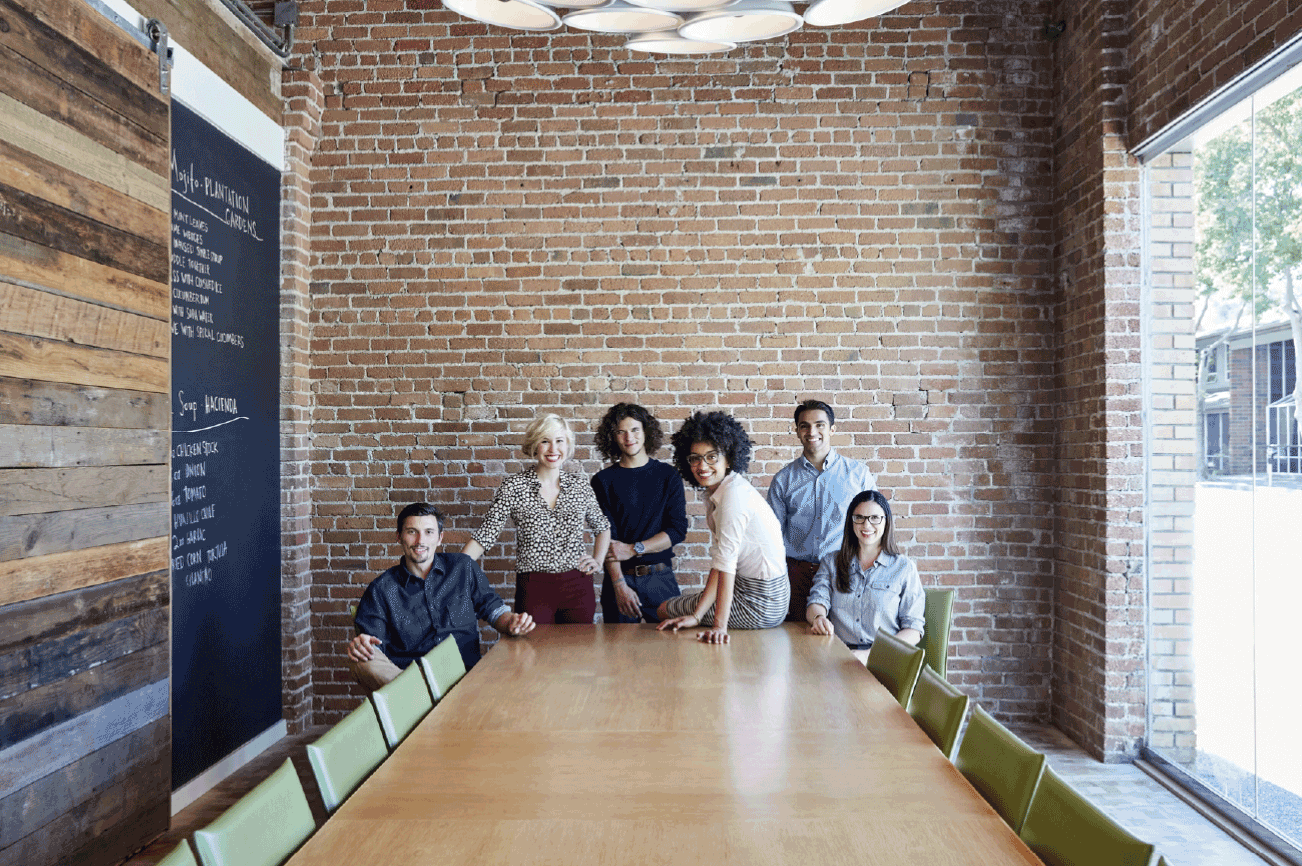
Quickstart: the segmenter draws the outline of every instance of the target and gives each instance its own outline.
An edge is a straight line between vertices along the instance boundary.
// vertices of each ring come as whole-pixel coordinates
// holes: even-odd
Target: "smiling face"
[[[569,446],[567,433],[560,428],[555,428],[545,432],[543,436],[538,443],[535,454],[539,468],[559,469],[568,457]]]
[[[851,519],[854,535],[858,539],[861,550],[874,550],[880,547],[882,537],[886,529],[886,519],[884,510],[876,501],[868,500],[857,505],[851,515]]]
[[[616,441],[621,452],[626,458],[635,459],[644,452],[645,432],[642,423],[635,418],[628,417],[619,422],[615,432]]]
[[[423,574],[428,571],[441,537],[437,518],[432,515],[407,517],[398,535],[398,541],[402,548],[409,570],[416,574]]]
[[[688,464],[697,483],[703,488],[712,489],[721,482],[729,471],[729,466],[726,456],[711,442],[695,442],[691,446],[688,458]]]
[[[802,445],[804,456],[812,463],[821,463],[831,449],[831,435],[835,432],[835,426],[830,423],[826,412],[820,409],[811,409],[801,413],[796,425],[796,433]]]

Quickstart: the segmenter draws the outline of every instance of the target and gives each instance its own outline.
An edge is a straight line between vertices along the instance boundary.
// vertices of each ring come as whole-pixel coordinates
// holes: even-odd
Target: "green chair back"
[[[275,772],[232,806],[215,821],[193,835],[201,866],[280,866],[311,835],[315,827],[309,806],[291,761],[287,759]]]
[[[449,636],[418,661],[435,703],[442,699],[447,693],[466,673],[466,668],[455,639]]]
[[[924,634],[920,645],[926,650],[925,663],[942,677],[947,677],[947,659],[953,612],[954,589],[925,589],[924,626]]]
[[[432,709],[433,704],[429,690],[426,686],[418,665],[412,663],[396,678],[371,695],[385,739],[390,749],[396,748],[421,719]]]
[[[1045,757],[1032,749],[978,705],[974,708],[955,760],[955,765],[981,795],[1016,832],[1020,832],[1029,805],[1044,767]]]
[[[159,861],[155,866],[197,866],[197,862],[188,843],[183,839],[179,845]]]
[[[333,812],[343,801],[388,755],[385,739],[375,713],[367,701],[353,711],[313,744],[307,746],[308,757],[327,812]]]
[[[1154,846],[1135,837],[1111,819],[1046,767],[1032,799],[1020,835],[1029,848],[1048,866],[1149,866],[1155,853]]]
[[[886,688],[894,695],[901,706],[907,707],[926,654],[922,648],[913,646],[878,628],[868,654],[867,667]]]
[[[969,701],[968,696],[961,693],[929,667],[924,666],[914,689],[908,709],[909,713],[947,759],[952,759],[954,750]]]

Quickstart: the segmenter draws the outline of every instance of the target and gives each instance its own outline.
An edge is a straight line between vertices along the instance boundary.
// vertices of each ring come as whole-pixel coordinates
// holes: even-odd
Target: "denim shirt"
[[[821,560],[808,599],[808,605],[818,604],[827,609],[837,637],[848,644],[871,644],[879,627],[892,635],[907,627],[923,632],[925,599],[916,566],[908,557],[882,552],[865,574],[857,559],[852,561],[850,573],[850,593],[842,593],[836,590],[836,553],[830,554]]]

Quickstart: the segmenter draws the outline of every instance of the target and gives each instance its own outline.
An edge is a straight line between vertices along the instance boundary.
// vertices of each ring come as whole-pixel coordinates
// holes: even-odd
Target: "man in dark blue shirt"
[[[667,464],[650,458],[661,446],[663,435],[658,421],[641,405],[619,402],[601,420],[595,439],[598,450],[613,464],[597,473],[591,482],[598,503],[612,525],[612,541],[607,554],[601,600],[604,623],[658,622],[656,610],[663,601],[681,594],[673,570],[673,546],[684,540],[688,526],[683,482],[675,469]]]
[[[350,668],[359,682],[371,692],[392,680],[413,661],[448,637],[455,640],[467,670],[480,659],[478,619],[486,620],[504,635],[524,635],[535,627],[529,614],[516,614],[492,591],[482,570],[472,559],[460,553],[436,553],[443,527],[443,514],[427,503],[414,503],[402,509],[397,518],[397,538],[404,554],[399,563],[378,576],[367,587],[354,615],[358,635],[347,645]]]

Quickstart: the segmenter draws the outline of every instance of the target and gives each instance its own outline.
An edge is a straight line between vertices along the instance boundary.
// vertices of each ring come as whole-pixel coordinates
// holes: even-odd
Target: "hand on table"
[[[530,614],[526,613],[506,613],[500,619],[498,630],[506,635],[517,636],[527,634],[535,628],[536,624]]]
[[[620,613],[627,617],[641,620],[640,601],[636,593],[623,580],[614,584],[615,596]]]
[[[727,644],[729,641],[729,635],[726,628],[721,628],[715,627],[697,634],[698,641],[714,644]]]
[[[359,634],[348,643],[347,650],[348,657],[354,662],[363,663],[371,660],[374,655],[374,648],[379,646],[382,642],[379,638],[365,634]]]
[[[810,626],[811,633],[821,635],[826,635],[830,636],[834,635],[834,628],[827,615],[819,615]]]
[[[696,617],[688,615],[669,619],[663,621],[657,626],[657,630],[664,631],[662,630],[671,629],[676,632],[682,628],[691,628],[699,625],[699,621]]]

